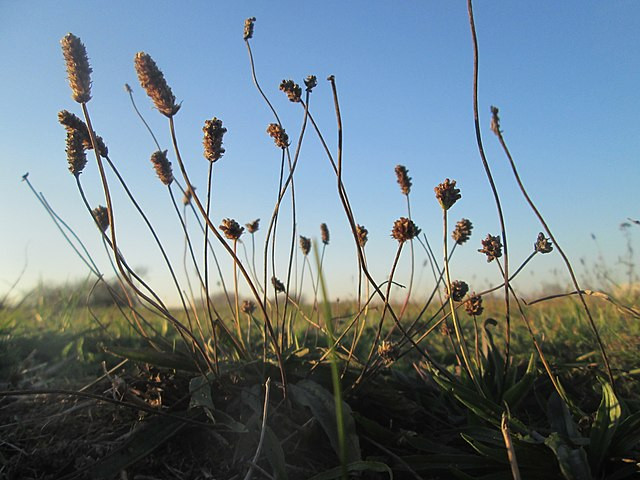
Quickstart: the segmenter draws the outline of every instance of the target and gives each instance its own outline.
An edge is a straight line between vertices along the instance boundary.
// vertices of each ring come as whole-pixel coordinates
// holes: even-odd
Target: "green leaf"
[[[534,358],[534,354],[532,354],[529,361],[527,369],[523,377],[506,391],[503,396],[503,401],[507,403],[511,409],[514,409],[525,397],[529,392],[533,385],[537,377],[537,373]]]
[[[159,367],[169,368],[191,372],[198,372],[196,361],[193,359],[177,353],[169,352],[163,352],[150,349],[141,348],[137,349],[122,347],[110,347],[105,350],[114,355],[138,362],[147,363]]]
[[[391,468],[382,462],[372,461],[356,461],[346,465],[347,472],[359,472],[363,471],[384,472],[389,473],[389,479],[393,480],[393,474]],[[342,476],[342,467],[336,467],[311,477],[309,480],[333,480]]]
[[[636,413],[625,418],[619,425],[615,433],[611,448],[612,453],[618,456],[625,456],[633,448],[637,446],[640,442],[640,412],[636,412]]]
[[[461,433],[462,438],[476,451],[480,454],[502,464],[507,465],[509,464],[507,456],[506,448],[496,448],[490,447],[476,440],[472,436]]]
[[[605,457],[609,452],[609,448],[613,439],[621,417],[622,411],[620,403],[615,394],[611,385],[604,380],[600,380],[602,387],[602,397],[590,434],[590,443],[588,451],[590,463],[593,471],[599,471]]]
[[[90,478],[103,479],[110,479],[117,475],[123,470],[148,455],[181,430],[187,424],[180,419],[173,417],[157,416],[149,419],[132,433],[122,445],[94,464],[88,472]]]
[[[445,390],[452,394],[462,403],[466,406],[479,417],[492,423],[497,426],[500,425],[502,410],[497,404],[482,396],[476,391],[463,385],[459,382],[448,379],[432,370],[434,380]],[[526,432],[526,428],[518,419],[513,418],[511,423],[518,432]]]
[[[565,401],[554,391],[549,398],[547,406],[549,420],[553,429],[560,435],[571,440],[575,444],[585,444],[587,443],[583,437],[579,434],[577,426],[573,418]]]
[[[335,404],[334,397],[324,388],[312,380],[303,380],[294,385],[290,385],[291,394],[293,401],[303,406],[310,408],[313,414],[327,435],[332,446],[339,458],[340,452],[339,446]],[[342,402],[344,425],[346,452],[346,462],[351,463],[356,462],[361,460],[361,456],[358,436],[355,428],[355,424],[350,407],[344,402]]]
[[[263,446],[263,450],[266,457],[273,470],[276,480],[288,480],[286,469],[285,458],[281,443],[270,427],[266,426]]]
[[[581,447],[577,448],[571,448],[559,433],[554,432],[545,439],[545,443],[554,453],[558,461],[562,475],[567,480],[588,480],[592,479],[591,472],[585,450]]]

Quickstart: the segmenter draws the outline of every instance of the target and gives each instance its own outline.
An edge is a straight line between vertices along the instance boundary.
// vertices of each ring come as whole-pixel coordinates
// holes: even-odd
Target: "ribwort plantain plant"
[[[252,47],[256,18],[247,18],[242,29],[254,85],[273,119],[262,132],[274,142],[268,153],[279,159],[278,184],[272,211],[254,213],[266,219],[261,229],[259,217],[243,225],[216,209],[212,184],[214,165],[224,161],[226,125],[215,115],[203,122],[202,152],[208,167],[205,186],[198,190],[181,154],[175,125],[183,110],[161,69],[147,52],[135,53],[134,66],[140,85],[168,125],[165,135],[156,135],[137,108],[131,86],[125,85],[134,109],[152,137],[157,150],[150,154],[151,167],[166,190],[170,207],[167,221],[175,221],[185,239],[178,249],[161,238],[138,199],[135,183],[122,177],[102,138],[95,133],[89,110],[92,71],[83,42],[70,33],[61,40],[73,100],[79,104],[84,120],[64,109],[57,116],[66,133],[66,159],[81,198],[111,259],[119,290],[109,284],[109,293],[123,300],[122,315],[149,348],[138,350],[113,349],[129,359],[170,367],[173,373],[187,372],[189,388],[174,405],[144,405],[144,412],[159,413],[154,432],[177,431],[188,423],[212,430],[232,453],[224,460],[232,478],[251,478],[258,470],[273,478],[348,478],[353,471],[398,472],[417,478],[444,478],[454,472],[465,479],[494,472],[515,478],[571,477],[572,466],[592,477],[629,471],[620,459],[637,453],[639,415],[620,400],[607,350],[570,263],[522,183],[500,127],[497,107],[492,107],[491,128],[505,152],[519,188],[542,225],[531,252],[515,270],[510,268],[506,223],[498,191],[482,142],[477,96],[478,52],[472,4],[467,0],[474,56],[473,99],[476,142],[497,209],[497,233],[478,241],[477,260],[499,270],[503,282],[483,290],[461,279],[469,279],[453,253],[471,243],[473,222],[463,217],[451,229],[450,211],[464,207],[464,196],[456,181],[448,178],[433,189],[442,213],[442,257],[435,253],[422,227],[422,212],[410,203],[410,193],[417,188],[404,165],[395,166],[396,180],[406,200],[406,213],[388,221],[391,238],[397,242],[384,279],[375,278],[365,251],[370,234],[350,200],[344,177],[343,122],[335,76],[326,78],[336,116],[336,147],[332,150],[314,117],[310,96],[324,87],[313,74],[298,83],[291,78],[263,90],[258,80]],[[597,342],[607,380],[600,375],[601,400],[593,415],[562,382],[560,368],[547,357],[544,334],[532,319],[532,302],[523,301],[512,282],[538,254],[560,253]],[[304,160],[303,141],[308,134],[317,137],[336,182],[335,190],[347,222],[358,274],[354,302],[329,302],[325,260],[331,240],[328,223],[320,223],[319,242],[298,232],[296,193],[297,166]],[[119,239],[120,218],[111,196],[116,187],[124,192],[154,240],[179,299],[179,308],[172,308],[131,264],[136,252]],[[24,176],[25,181],[99,283],[105,281],[88,250]],[[328,443],[335,469],[327,470],[322,459],[306,463],[295,458],[298,448],[308,448],[308,429],[316,429]],[[93,150],[102,188],[100,205],[92,207],[82,182],[88,151]],[[300,129],[284,124],[268,95],[278,89],[290,108],[302,108]],[[421,248],[435,283],[422,301],[417,299],[414,275]],[[522,321],[521,331],[533,348],[515,349],[525,342],[512,336],[512,306]],[[410,272],[407,284],[400,283],[399,267],[409,245]],[[181,250],[185,280],[179,280],[173,258]],[[174,332],[160,331],[148,317],[160,317]],[[232,264],[232,279],[225,277],[218,258]],[[290,201],[290,225],[283,225],[282,209]],[[220,302],[213,293],[216,281],[225,293]],[[135,462],[134,454],[123,453],[125,461]],[[500,336],[492,332],[498,324],[505,332]],[[106,459],[97,467],[114,468]],[[504,290],[502,301],[491,294]],[[282,230],[289,241],[282,246]]]

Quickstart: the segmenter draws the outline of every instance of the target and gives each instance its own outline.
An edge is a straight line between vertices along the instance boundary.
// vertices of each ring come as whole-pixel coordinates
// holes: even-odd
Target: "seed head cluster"
[[[257,19],[254,17],[250,17],[245,20],[244,27],[244,31],[243,36],[244,40],[247,40],[252,38],[253,37],[254,27],[254,23]]]
[[[477,296],[474,291],[470,296],[464,303],[464,307],[466,312],[470,315],[474,316],[478,316],[482,314],[484,309],[482,305],[482,297],[478,295]]]
[[[551,242],[547,237],[546,239],[544,235],[541,231],[537,237],[534,247],[535,251],[544,254],[549,253],[554,249]]]
[[[272,276],[271,281],[276,293],[280,293],[285,292],[285,287],[283,283],[278,279],[274,276]]]
[[[301,250],[303,254],[303,255],[307,256],[310,252],[311,248],[311,240],[307,237],[300,235],[299,240]]]
[[[292,102],[300,102],[301,98],[301,94],[302,92],[301,87],[292,80],[282,80],[281,85],[280,83],[279,89],[286,93],[288,99]]]
[[[330,241],[330,235],[328,227],[326,223],[322,223],[320,226],[321,234],[321,240],[324,245],[328,245]]]
[[[496,136],[500,136],[502,132],[500,129],[500,121],[498,113],[499,113],[499,109],[495,106],[491,106],[491,113],[492,115],[490,127],[492,131]]]
[[[256,307],[255,303],[250,300],[244,300],[241,306],[241,311],[246,314],[250,315],[255,311]]]
[[[454,205],[457,200],[461,198],[460,191],[459,189],[455,188],[456,184],[456,180],[450,180],[447,178],[444,182],[440,184],[434,189],[436,197],[438,200],[443,210],[447,211]]]
[[[74,114],[66,110],[61,110],[58,114],[58,120],[60,124],[64,126],[67,132],[74,130],[78,132],[81,135],[83,144],[85,150],[90,150],[94,148],[90,138],[89,131],[84,121],[82,120]],[[103,157],[107,157],[108,153],[108,150],[101,136],[95,135],[99,153]]]
[[[203,142],[204,148],[204,155],[210,162],[214,162],[221,158],[225,151],[222,147],[223,137],[228,130],[222,126],[222,121],[214,117],[210,120],[206,120],[203,128],[204,136]]]
[[[396,345],[392,342],[384,340],[378,346],[377,350],[378,354],[383,361],[386,366],[391,365],[397,358],[397,352]]]
[[[173,176],[171,164],[167,157],[167,150],[162,151],[158,151],[154,152],[151,156],[151,161],[158,177],[164,185],[168,186],[172,183],[174,178]]]
[[[502,245],[499,236],[493,236],[488,233],[486,239],[482,240],[482,249],[477,250],[481,253],[484,253],[487,257],[487,262],[491,262],[493,260],[502,256]]]
[[[457,222],[454,230],[452,233],[452,237],[455,242],[459,245],[461,245],[469,240],[473,226],[471,221],[465,218],[463,218]]]
[[[238,240],[244,231],[244,227],[241,227],[236,221],[232,219],[227,218],[222,221],[222,223],[219,227],[223,232],[228,239],[233,240]]]
[[[146,52],[137,52],[134,58],[134,63],[140,84],[144,89],[153,102],[156,108],[164,115],[169,118],[175,115],[181,107],[175,103],[175,97],[167,83],[162,72],[157,66],[153,59]]]
[[[403,243],[416,237],[422,231],[414,223],[413,221],[406,217],[402,217],[395,221],[391,234],[392,237],[396,239],[399,243]]]
[[[260,220],[259,218],[249,223],[244,224],[250,234],[252,234],[258,231],[259,229],[259,224]]]
[[[366,244],[368,240],[368,230],[362,225],[357,225],[356,230],[359,245],[360,245],[363,249]]]
[[[66,138],[66,149],[67,159],[69,166],[69,171],[77,178],[82,172],[87,162],[86,153],[84,147],[82,135],[78,130],[68,130]]]
[[[411,181],[411,177],[408,176],[408,171],[405,166],[401,165],[397,165],[395,168],[396,175],[398,184],[400,185],[401,191],[404,195],[409,195],[412,184]]]
[[[283,149],[289,146],[289,139],[283,127],[276,123],[270,123],[267,129],[267,133],[274,139],[276,146]]]
[[[467,284],[463,281],[455,281],[451,283],[451,297],[455,302],[460,302],[468,292],[469,288]]]
[[[109,220],[108,211],[106,207],[102,206],[99,206],[92,210],[92,215],[98,227],[102,232],[106,232],[110,224]]]
[[[304,89],[308,92],[311,92],[313,88],[317,87],[317,79],[315,75],[310,75],[305,78],[304,82],[306,89]]]
[[[91,98],[91,82],[90,75],[92,72],[88,59],[85,47],[79,38],[69,33],[62,38],[61,42],[63,54],[66,64],[68,79],[70,87],[72,91],[72,98],[79,103],[87,103]]]

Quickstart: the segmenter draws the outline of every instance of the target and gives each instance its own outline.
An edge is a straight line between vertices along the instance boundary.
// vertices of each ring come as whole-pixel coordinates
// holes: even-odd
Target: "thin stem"
[[[82,103],[81,105],[95,154],[106,201],[110,228],[110,245],[114,253],[114,258],[119,271],[123,277],[135,292],[165,315],[176,327],[187,344],[189,344],[185,337],[189,337],[191,340],[192,347],[198,350],[210,369],[213,370],[213,366],[209,361],[208,357],[193,335],[180,321],[173,317],[156,294],[140,279],[136,276],[150,292],[155,299],[151,298],[139,289],[128,277],[127,272],[135,275],[133,271],[127,266],[127,271],[124,268],[125,263],[117,247],[116,230],[114,218],[112,201],[104,167],[98,149],[95,133],[92,126],[86,103]],[[88,204],[81,188],[80,189],[81,193],[86,204]],[[79,179],[76,176],[78,185],[80,187]]]
[[[449,267],[448,254],[448,250],[447,246],[448,242],[447,215],[447,210],[443,208],[443,227],[444,233],[443,237],[444,259],[444,268],[446,279],[446,283],[448,295],[448,301],[451,313],[452,321],[457,339],[467,372],[472,380],[476,388],[481,395],[483,392],[469,360],[469,356],[466,342],[458,319],[456,315],[456,310],[452,294],[452,285]]]
[[[571,278],[573,284],[578,294],[581,303],[584,310],[587,315],[590,326],[595,336],[610,383],[615,390],[614,378],[606,350],[590,310],[587,304],[576,276],[569,260],[563,249],[559,245],[549,226],[529,195],[522,182],[511,154],[500,130],[496,128],[496,134],[503,149],[509,161],[513,174],[522,193],[530,207],[538,219],[563,260]]]
[[[192,194],[192,198],[195,202],[204,218],[205,222],[225,249],[236,263],[246,281],[264,316],[264,320],[274,347],[279,367],[282,382],[285,393],[287,383],[285,370],[280,350],[271,323],[268,313],[250,276],[233,251],[221,235],[206,213],[201,201],[194,189],[187,172],[178,148],[177,139],[173,117],[169,117],[169,123],[173,146],[180,169],[188,188],[191,188]]]
[[[496,186],[484,151],[480,127],[478,108],[478,82],[479,52],[473,12],[472,0],[467,0],[468,11],[472,40],[474,57],[473,58],[473,110],[476,139],[479,152],[486,175],[492,190],[500,222],[504,255],[504,292],[506,336],[505,347],[505,373],[509,364],[510,352],[510,319],[509,286],[509,267],[508,246],[505,223],[500,200]]]
[[[405,242],[400,242],[398,246],[389,276],[388,283],[384,298],[385,300],[382,313],[379,322],[375,338],[372,344],[364,367],[356,383],[365,376],[367,372],[374,353],[378,345],[380,338],[386,313],[389,308],[389,300],[391,288],[393,284],[393,277]]]
[[[398,317],[401,321],[403,317],[410,300],[411,295],[413,286],[415,270],[415,256],[413,238],[410,241],[410,275],[409,284],[407,289],[407,293]],[[405,197],[406,197],[408,219],[412,220],[411,213],[410,198],[408,193]]]
[[[235,301],[235,321],[238,339],[246,353],[248,356],[248,353],[244,344],[240,322],[240,317],[238,285],[237,262],[234,261],[233,266],[234,293]],[[234,255],[237,259],[237,239],[234,239],[233,244],[233,249]]]

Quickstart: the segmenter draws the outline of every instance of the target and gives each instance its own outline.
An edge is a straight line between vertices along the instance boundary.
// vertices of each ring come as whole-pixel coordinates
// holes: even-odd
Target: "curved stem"
[[[468,11],[472,40],[474,57],[473,58],[473,109],[476,140],[483,166],[493,194],[499,218],[504,252],[504,291],[506,335],[505,352],[505,373],[509,364],[510,352],[510,320],[509,287],[509,267],[508,246],[505,223],[500,200],[496,186],[484,151],[481,134],[478,109],[478,75],[479,59],[478,44],[473,13],[472,0],[467,0]]]
[[[586,314],[591,328],[595,336],[611,386],[615,390],[614,378],[606,350],[590,310],[587,304],[576,276],[569,260],[563,249],[559,245],[556,238],[542,215],[533,202],[523,184],[519,175],[514,161],[504,139],[501,131],[496,127],[498,139],[509,161],[513,174],[520,189],[527,202],[555,246],[565,265],[575,288],[578,293],[579,299]]]

